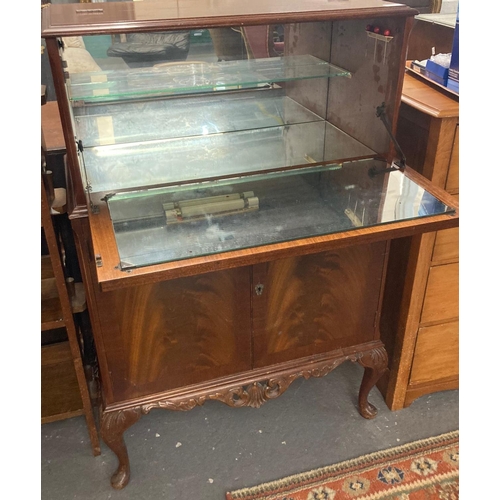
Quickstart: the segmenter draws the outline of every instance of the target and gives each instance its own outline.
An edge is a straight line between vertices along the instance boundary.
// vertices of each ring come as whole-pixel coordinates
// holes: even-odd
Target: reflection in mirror
[[[70,50],[69,73],[93,71],[151,67],[164,64],[186,62],[203,62],[207,63],[283,56],[284,50],[284,25],[262,26],[233,27],[177,31],[134,33],[101,36],[97,35],[81,37],[63,37],[65,48],[81,49],[77,51]],[[72,63],[80,63],[85,59],[85,66]]]

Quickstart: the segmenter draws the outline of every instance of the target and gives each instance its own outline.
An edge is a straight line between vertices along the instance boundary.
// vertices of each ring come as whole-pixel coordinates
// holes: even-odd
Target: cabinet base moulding
[[[207,383],[168,392],[151,400],[130,403],[126,406],[107,407],[102,414],[101,434],[104,441],[117,456],[119,464],[111,479],[112,486],[117,490],[127,486],[130,476],[130,467],[127,450],[122,434],[144,415],[155,409],[166,409],[180,411],[187,411],[202,405],[209,400],[217,400],[235,408],[242,407],[258,408],[268,401],[276,398],[285,392],[294,380],[300,378],[323,377],[345,361],[357,362],[365,369],[358,396],[358,410],[365,419],[373,419],[378,411],[368,400],[368,394],[387,369],[388,359],[383,343],[376,341],[349,349],[341,349],[327,354],[272,366]]]
[[[448,390],[455,390],[459,388],[459,376],[446,378],[445,379],[418,384],[413,385],[409,385],[406,391],[404,403],[405,408],[411,405],[413,401],[422,396],[431,393]]]

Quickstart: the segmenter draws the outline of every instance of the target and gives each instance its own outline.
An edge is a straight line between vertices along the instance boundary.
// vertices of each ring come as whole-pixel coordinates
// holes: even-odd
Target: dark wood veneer
[[[328,20],[390,16],[395,17],[408,17],[416,15],[418,11],[405,5],[378,0],[348,0],[341,2],[326,2],[322,0],[310,0],[306,2],[299,0],[275,0],[271,3],[266,0],[260,0],[244,3],[236,3],[229,0],[219,0],[215,3],[195,0],[185,0],[172,2],[129,2],[103,3],[98,6],[94,5],[70,4],[52,5],[42,10],[42,36],[73,36],[106,33],[124,33],[138,31],[149,31],[254,25],[273,23],[306,22]]]

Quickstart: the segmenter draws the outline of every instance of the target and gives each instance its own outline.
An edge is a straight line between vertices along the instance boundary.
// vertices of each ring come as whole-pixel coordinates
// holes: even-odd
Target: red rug
[[[414,442],[361,457],[268,483],[227,493],[226,500],[369,500],[459,500],[459,432],[455,431],[450,433]]]

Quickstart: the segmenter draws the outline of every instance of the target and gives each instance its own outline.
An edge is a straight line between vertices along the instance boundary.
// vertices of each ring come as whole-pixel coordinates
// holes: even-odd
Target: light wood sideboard
[[[402,300],[399,308],[387,310],[382,322],[384,326],[382,337],[390,354],[390,371],[380,384],[388,405],[393,411],[409,406],[416,398],[432,392],[459,388],[459,232],[457,227],[392,242],[389,269],[389,286],[394,294],[400,294]],[[457,98],[437,88],[414,75],[407,73],[404,80],[397,135],[397,139],[406,155],[408,164],[458,200],[459,188],[459,103]],[[397,281],[403,270],[407,271],[405,282]]]

